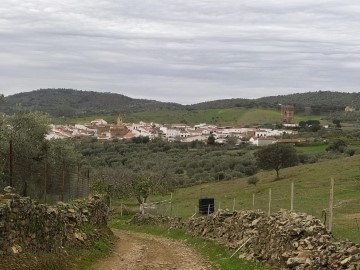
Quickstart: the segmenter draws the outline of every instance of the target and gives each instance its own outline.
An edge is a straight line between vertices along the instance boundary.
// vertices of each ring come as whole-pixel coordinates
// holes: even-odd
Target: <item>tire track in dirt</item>
[[[216,269],[192,248],[182,242],[146,234],[121,231],[117,230],[113,230],[114,234],[118,239],[112,255],[96,264],[94,268],[97,270],[173,270],[214,270]]]

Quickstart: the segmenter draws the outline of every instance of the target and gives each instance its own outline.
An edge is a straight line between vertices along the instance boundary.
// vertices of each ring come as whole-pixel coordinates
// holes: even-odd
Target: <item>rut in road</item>
[[[95,267],[96,270],[171,270],[175,269],[180,270],[214,270],[216,269],[193,249],[184,243],[160,237],[145,234],[113,230],[114,234],[118,239],[113,254],[109,257],[99,262]]]

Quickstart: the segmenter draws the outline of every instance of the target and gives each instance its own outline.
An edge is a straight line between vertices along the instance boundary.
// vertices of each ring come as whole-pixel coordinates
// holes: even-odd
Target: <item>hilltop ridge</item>
[[[305,112],[306,108],[314,114],[326,113],[336,111],[342,111],[347,105],[356,108],[360,108],[360,93],[351,93],[324,91],[310,92],[264,97],[256,99],[251,99],[239,98],[216,100],[189,105],[183,105],[171,102],[162,102],[154,100],[132,98],[121,94],[105,92],[86,91],[60,88],[48,88],[14,94],[6,97],[4,102],[0,107],[0,111],[7,113],[11,113],[15,111],[17,105],[28,108],[45,112],[53,116],[58,117],[62,116],[69,117],[80,117],[94,115],[106,115],[127,114],[158,110],[170,111],[175,110],[192,111],[212,109],[223,109],[240,107],[245,108],[278,108],[280,104],[288,104],[295,105],[295,112]]]

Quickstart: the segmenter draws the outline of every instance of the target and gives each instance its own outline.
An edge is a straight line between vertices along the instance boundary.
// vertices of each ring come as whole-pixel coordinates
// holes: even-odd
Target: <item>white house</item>
[[[90,122],[92,123],[90,124],[95,125],[106,125],[107,123],[108,122],[103,119],[96,119]]]
[[[257,146],[264,146],[272,144],[276,142],[277,141],[273,138],[265,137],[252,137],[251,139],[250,137],[249,143],[250,143]]]
[[[207,137],[201,136],[191,136],[187,137],[181,138],[181,142],[186,142],[201,141],[206,141],[207,139]]]

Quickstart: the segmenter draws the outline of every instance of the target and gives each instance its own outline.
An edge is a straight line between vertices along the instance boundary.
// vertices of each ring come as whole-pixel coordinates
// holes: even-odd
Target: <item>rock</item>
[[[7,186],[3,189],[5,193],[15,193],[15,188],[14,188],[10,186]]]
[[[352,247],[348,248],[346,252],[351,255],[358,254],[360,253],[360,249],[359,248],[355,246],[350,246]]]
[[[349,257],[341,261],[340,264],[344,266],[348,265],[351,261],[352,260],[352,256]]]
[[[287,266],[289,267],[293,267],[303,264],[305,264],[306,260],[305,258],[293,257],[291,258],[289,258],[286,262]]]
[[[15,245],[11,247],[12,254],[16,255],[22,252],[22,250],[21,246],[17,245]]]
[[[78,232],[75,232],[74,235],[75,239],[80,240],[78,241],[84,242],[85,239],[82,233]]]

